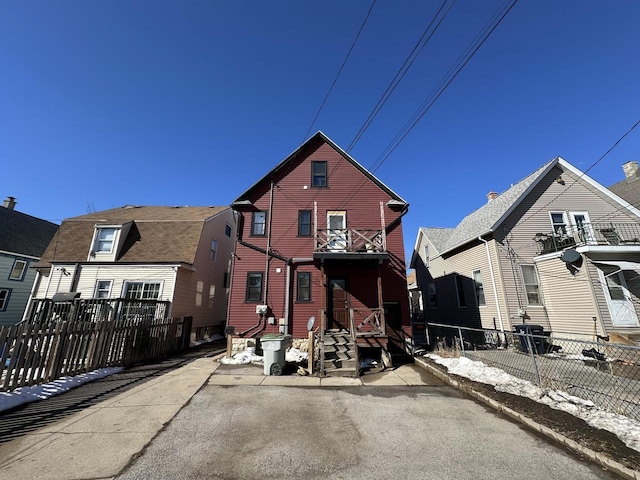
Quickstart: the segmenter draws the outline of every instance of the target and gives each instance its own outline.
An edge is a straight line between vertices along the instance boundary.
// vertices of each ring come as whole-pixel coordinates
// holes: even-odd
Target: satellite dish
[[[311,331],[313,328],[315,321],[315,317],[311,316],[308,321],[307,326],[308,331]]]
[[[564,262],[574,264],[579,260],[581,259],[581,256],[579,252],[578,252],[574,249],[571,249],[564,251],[561,256],[561,258]]]

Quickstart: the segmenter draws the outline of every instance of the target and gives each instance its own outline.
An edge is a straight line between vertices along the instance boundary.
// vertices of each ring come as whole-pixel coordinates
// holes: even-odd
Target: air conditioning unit
[[[268,310],[268,306],[266,305],[257,305],[256,308],[256,314],[262,315],[266,314]]]

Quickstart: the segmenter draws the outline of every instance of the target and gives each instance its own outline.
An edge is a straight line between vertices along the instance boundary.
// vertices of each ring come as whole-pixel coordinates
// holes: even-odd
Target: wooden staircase
[[[325,376],[350,376],[355,377],[359,376],[359,369],[357,347],[353,337],[348,330],[326,330],[323,339],[322,345],[323,351],[322,364]]]

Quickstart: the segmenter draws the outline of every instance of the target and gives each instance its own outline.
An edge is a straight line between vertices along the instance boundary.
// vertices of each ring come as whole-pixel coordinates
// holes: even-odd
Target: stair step
[[[355,367],[350,368],[325,368],[325,374],[328,376],[334,376],[332,377],[341,376],[347,376],[352,377],[356,376],[357,371]]]
[[[351,352],[325,352],[325,359],[328,360],[334,360],[332,359],[339,360],[355,360],[355,355]]]
[[[324,364],[325,368],[325,372],[327,369],[346,368],[355,368],[357,363],[355,359],[345,360],[333,359],[335,360],[325,360]]]

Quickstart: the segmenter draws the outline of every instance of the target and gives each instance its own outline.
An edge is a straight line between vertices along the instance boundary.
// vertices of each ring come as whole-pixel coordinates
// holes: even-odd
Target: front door
[[[614,327],[638,327],[638,318],[622,271],[618,272],[605,276],[606,282],[604,286],[605,293],[612,321]]]
[[[329,279],[328,306],[328,313],[329,311],[327,326],[328,329],[342,329],[349,330],[349,298],[347,288],[347,282],[345,278],[336,278]]]

